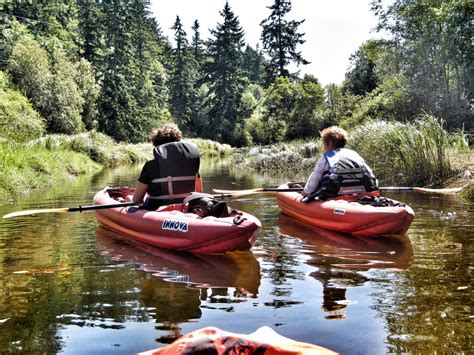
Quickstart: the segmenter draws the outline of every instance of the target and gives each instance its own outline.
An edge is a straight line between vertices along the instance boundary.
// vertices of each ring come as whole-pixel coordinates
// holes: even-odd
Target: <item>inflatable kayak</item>
[[[412,208],[397,201],[389,199],[384,199],[385,203],[371,204],[356,200],[355,197],[350,196],[338,199],[318,200],[307,202],[302,201],[303,196],[299,192],[289,191],[289,192],[277,192],[277,202],[279,207],[283,213],[304,222],[317,227],[344,233],[348,233],[355,236],[367,236],[374,237],[384,235],[404,235],[410,226],[414,218],[414,213]],[[288,189],[288,184],[282,184],[278,189]]]
[[[293,354],[306,355],[331,355],[337,353],[324,347],[294,340],[283,336],[279,334],[267,326],[262,326],[254,332],[250,334],[242,334],[225,331],[216,327],[207,327],[198,329],[180,337],[172,343],[162,348],[147,351],[139,353],[139,355],[173,355],[196,354],[250,354],[273,355],[289,355]]]
[[[134,206],[128,207],[119,207],[96,210],[96,218],[103,226],[118,233],[123,236],[135,241],[161,248],[201,253],[224,253],[232,251],[247,250],[253,246],[261,229],[261,223],[256,217],[241,211],[230,209],[228,214],[224,217],[207,216],[194,212],[188,212],[184,204],[173,204],[159,207],[156,211],[145,210]],[[115,188],[111,189],[105,188],[97,193],[94,198],[95,205],[105,205],[123,202],[126,196],[133,193],[133,189],[127,188]]]

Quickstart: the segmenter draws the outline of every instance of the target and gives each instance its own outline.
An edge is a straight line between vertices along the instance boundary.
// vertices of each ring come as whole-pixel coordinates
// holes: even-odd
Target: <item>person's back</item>
[[[145,163],[138,180],[137,186],[133,196],[132,201],[136,203],[140,203],[144,201],[144,208],[151,210],[155,210],[160,206],[172,203],[181,203],[192,191],[200,191],[200,182],[199,173],[200,159],[198,149],[194,144],[181,141],[182,135],[178,127],[174,124],[166,124],[152,131],[151,140],[155,147],[153,151],[154,159]]]
[[[377,183],[372,171],[361,156],[356,152],[345,147],[347,140],[347,133],[341,128],[334,126],[322,130],[321,135],[325,152],[317,162],[314,169],[305,186],[303,193],[306,201],[316,197],[323,199],[343,195],[358,195],[373,191],[377,191]]]

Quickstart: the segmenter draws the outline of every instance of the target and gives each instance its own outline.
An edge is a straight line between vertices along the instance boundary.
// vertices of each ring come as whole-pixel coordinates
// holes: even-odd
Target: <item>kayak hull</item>
[[[256,217],[243,212],[234,210],[229,217],[219,218],[211,216],[201,217],[193,213],[186,213],[182,211],[182,205],[177,204],[160,207],[157,211],[150,211],[133,207],[124,207],[96,210],[96,218],[103,226],[127,238],[152,246],[167,249],[187,251],[197,253],[224,253],[232,251],[249,250],[254,244],[261,229],[261,223]],[[115,196],[113,198],[105,189],[98,192],[94,198],[94,204],[99,205],[110,204],[120,202]]]
[[[278,192],[277,197],[278,206],[283,213],[304,222],[317,227],[344,233],[348,233],[355,236],[365,236],[374,237],[384,235],[405,235],[414,218],[414,213],[411,207],[401,204],[398,206],[388,206],[384,207],[361,204],[353,200],[340,199],[330,200],[315,200],[308,203],[302,202],[303,196],[297,192]],[[279,186],[279,188],[287,188],[287,184]]]

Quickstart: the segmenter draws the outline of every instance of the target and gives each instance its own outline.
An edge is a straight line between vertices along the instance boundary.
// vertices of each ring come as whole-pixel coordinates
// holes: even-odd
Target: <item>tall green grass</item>
[[[63,135],[59,134],[49,135],[31,141],[26,145],[32,149],[43,148],[52,151],[57,151],[57,150],[78,152],[86,155],[103,166],[116,166],[120,164],[129,164],[144,161],[151,158],[152,148],[150,144],[129,144],[117,143],[111,138],[101,133],[92,131],[75,135]]]
[[[227,144],[222,144],[208,139],[196,138],[184,139],[190,142],[197,146],[201,156],[214,157],[223,157],[231,155],[234,152],[231,146]]]
[[[239,169],[243,168],[252,170],[259,173],[271,173],[291,175],[311,170],[320,154],[321,150],[319,142],[303,141],[291,141],[293,142],[279,143],[274,145],[262,146],[257,146],[249,148],[243,148],[235,150],[233,157],[233,165],[237,166]]]
[[[98,170],[102,167],[82,154],[70,151],[62,151],[52,152],[45,148],[40,148],[32,149],[23,145],[0,142],[0,201],[4,201],[26,195],[34,190],[43,190],[56,184],[72,180],[78,175],[93,172]]]
[[[444,180],[455,175],[459,172],[453,165],[450,157],[468,149],[467,140],[462,132],[450,133],[443,128],[443,122],[428,114],[424,114],[414,121],[408,123],[377,121],[367,123],[350,132],[350,146],[361,154],[382,183],[387,184],[420,186],[437,185]]]

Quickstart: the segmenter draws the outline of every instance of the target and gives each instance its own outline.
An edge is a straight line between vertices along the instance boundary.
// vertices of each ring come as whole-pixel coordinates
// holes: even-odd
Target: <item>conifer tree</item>
[[[210,62],[205,64],[205,78],[204,82],[208,84],[209,90],[207,105],[209,107],[208,116],[208,127],[207,136],[218,141],[234,144],[238,138],[238,132],[236,130],[243,119],[242,114],[242,103],[241,99],[244,88],[245,78],[242,73],[241,64],[244,33],[240,25],[239,19],[235,16],[227,1],[224,7],[220,14],[223,18],[223,22],[218,24],[216,28],[211,31],[211,38],[208,43],[208,54],[210,58]]]
[[[193,32],[192,42],[191,44],[195,60],[197,61],[197,63],[201,65],[204,58],[204,53],[203,46],[200,33],[199,31],[200,25],[197,19],[196,19],[193,24],[192,28]]]
[[[169,83],[170,89],[170,94],[169,103],[170,111],[181,128],[189,133],[195,133],[196,129],[193,118],[193,109],[197,94],[196,92],[195,85],[197,78],[197,63],[195,59],[191,48],[186,37],[186,33],[183,28],[178,15],[172,28],[175,32],[174,38],[176,45],[172,52],[173,54],[173,66]]]
[[[290,77],[290,74],[287,68],[289,64],[293,62],[299,66],[309,64],[302,56],[301,52],[297,50],[298,45],[305,43],[303,39],[304,33],[298,32],[298,27],[306,20],[296,21],[295,20],[289,21],[284,18],[291,10],[291,0],[276,0],[272,6],[268,7],[271,11],[270,16],[261,22],[262,29],[262,34],[261,38],[263,43],[263,48],[270,59],[270,64],[268,68],[268,79],[270,83],[278,76]]]

